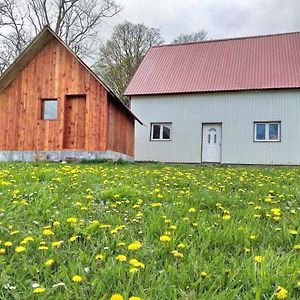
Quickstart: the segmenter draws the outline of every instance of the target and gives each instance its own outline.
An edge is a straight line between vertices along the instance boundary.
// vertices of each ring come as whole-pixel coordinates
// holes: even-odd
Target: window
[[[57,109],[58,103],[57,99],[48,99],[46,100],[42,100],[42,119],[45,120],[53,120],[57,119]]]
[[[281,136],[281,123],[277,121],[275,122],[255,122],[254,125],[255,129],[254,132],[254,141],[258,141],[257,142],[261,141],[276,142],[280,141]]]
[[[171,140],[171,135],[172,123],[152,123],[151,126],[151,140],[155,141],[170,140]]]

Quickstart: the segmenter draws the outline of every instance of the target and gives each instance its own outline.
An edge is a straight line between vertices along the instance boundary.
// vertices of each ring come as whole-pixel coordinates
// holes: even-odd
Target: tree
[[[189,34],[180,34],[178,37],[173,40],[172,44],[188,43],[193,42],[197,42],[205,40],[207,36],[207,32],[204,30],[203,30]]]
[[[115,15],[121,10],[114,0],[0,0],[0,42],[2,45],[0,48],[0,72],[22,51],[32,37],[31,33],[37,34],[41,30],[47,25],[51,27],[59,37],[79,55],[89,55],[98,34],[99,25],[105,18],[109,18]]]
[[[101,46],[99,58],[97,62],[93,67],[95,71],[104,81],[107,85],[111,87],[118,97],[128,104],[128,100],[123,95],[125,88],[140,64],[146,53],[151,46],[158,45],[163,43],[163,39],[161,38],[159,29],[151,28],[148,27],[143,24],[133,24],[127,21],[126,21],[114,27],[112,35],[110,39],[106,43]]]

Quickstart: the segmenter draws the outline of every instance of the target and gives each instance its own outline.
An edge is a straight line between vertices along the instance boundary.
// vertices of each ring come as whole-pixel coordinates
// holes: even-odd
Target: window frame
[[[172,129],[173,125],[172,122],[151,122],[150,125],[150,141],[165,141],[167,142],[172,140]],[[170,127],[170,138],[168,139],[164,139],[163,136],[163,126],[165,125],[169,125]],[[158,139],[154,139],[153,136],[153,129],[154,125],[159,125],[160,127],[160,138]]]
[[[41,98],[41,111],[40,109],[41,114],[40,119],[43,121],[56,121],[58,120],[59,108],[59,99],[57,98]],[[57,106],[56,107],[56,118],[45,118],[45,102],[47,102],[48,101],[56,101]]]
[[[281,126],[281,121],[254,121],[253,138],[253,142],[258,142],[258,143],[262,142],[263,143],[268,142],[272,143],[281,142],[281,133],[282,135]],[[278,139],[270,139],[269,135],[270,133],[269,129],[269,125],[271,125],[274,124],[278,125]],[[265,125],[265,139],[257,139],[257,125]]]

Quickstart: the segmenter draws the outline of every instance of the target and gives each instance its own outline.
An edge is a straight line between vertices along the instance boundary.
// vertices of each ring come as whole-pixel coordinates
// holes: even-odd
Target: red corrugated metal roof
[[[152,47],[148,52],[126,90],[124,95],[138,95],[184,93],[222,91],[293,88],[300,88],[300,32],[292,33],[222,40],[216,40],[194,43]]]

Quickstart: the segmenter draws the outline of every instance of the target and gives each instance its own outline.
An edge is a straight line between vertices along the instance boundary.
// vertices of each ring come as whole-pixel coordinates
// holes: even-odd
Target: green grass
[[[300,217],[300,168],[213,167],[171,166],[155,164],[53,164],[0,164],[0,253],[0,299],[110,299],[113,294],[121,294],[126,300],[133,296],[149,299],[276,299],[281,295],[275,292],[279,285],[288,291],[287,299],[300,299],[300,251],[293,248],[300,244],[299,233],[289,231],[299,231]],[[142,247],[136,250],[129,250],[127,246],[136,241],[142,242]],[[129,271],[134,267],[129,261],[134,258],[141,262],[134,274]],[[115,258],[119,255],[125,255],[127,260],[122,263]],[[169,242],[160,241],[162,234],[171,237]],[[72,280],[74,275],[79,275],[83,280],[77,283]],[[38,285],[46,290],[41,293],[33,293]],[[55,260],[51,266],[45,266],[45,262],[50,259]],[[255,262],[255,256],[262,256],[262,263]],[[52,242],[62,241],[59,247],[53,247]],[[17,246],[25,247],[21,253],[16,252]],[[45,229],[50,230],[54,235],[44,235]],[[12,247],[4,246],[6,242],[12,242]],[[96,259],[96,255],[103,255],[103,259]],[[181,249],[178,244],[185,244]]]

